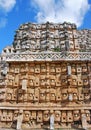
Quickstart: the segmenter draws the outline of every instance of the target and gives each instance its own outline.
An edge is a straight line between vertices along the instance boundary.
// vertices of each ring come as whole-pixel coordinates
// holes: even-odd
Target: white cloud
[[[37,22],[44,22],[48,21],[53,22],[62,22],[66,21],[74,23],[76,23],[78,27],[81,26],[82,23],[85,15],[89,9],[90,7],[90,3],[89,5],[88,0],[33,0],[33,4],[31,5],[35,5],[34,6],[37,10],[37,14],[36,16]]]
[[[8,12],[10,12],[13,8],[16,3],[16,0],[0,0],[0,7],[3,11]]]
[[[7,22],[7,16],[6,18],[7,14],[8,13],[12,10],[16,3],[16,0],[0,0],[0,15],[1,13],[0,22],[0,29],[1,27],[5,27],[5,26]]]

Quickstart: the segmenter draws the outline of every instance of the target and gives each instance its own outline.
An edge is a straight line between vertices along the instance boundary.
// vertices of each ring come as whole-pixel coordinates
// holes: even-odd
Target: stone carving
[[[52,129],[59,128],[78,128],[76,129],[82,128],[84,129],[91,128],[91,68],[91,52],[83,52],[84,48],[88,51],[91,49],[86,44],[82,44],[81,38],[85,32],[77,30],[75,24],[66,23],[60,24],[54,24],[48,22],[44,24],[38,24],[28,23],[21,25],[19,29],[16,32],[13,44],[13,46],[5,48],[0,56],[0,127],[21,129],[42,128],[48,128]],[[85,37],[90,37],[87,33]],[[88,31],[88,32],[90,36],[90,31]],[[87,41],[90,42],[90,40]]]

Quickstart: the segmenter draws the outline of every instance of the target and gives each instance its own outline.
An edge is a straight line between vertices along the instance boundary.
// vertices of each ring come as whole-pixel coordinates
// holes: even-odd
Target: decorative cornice
[[[29,61],[27,62],[32,61],[91,61],[91,53],[89,52],[32,52],[28,53],[23,53],[13,54],[15,53],[11,54],[2,56],[2,60],[6,60],[8,62],[25,62]]]

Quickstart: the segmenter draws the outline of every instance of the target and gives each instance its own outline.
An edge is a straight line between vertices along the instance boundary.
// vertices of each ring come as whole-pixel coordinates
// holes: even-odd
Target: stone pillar
[[[84,112],[84,110],[81,110],[82,115],[81,115],[82,127],[83,129],[87,130],[87,121],[86,116]]]
[[[17,120],[17,125],[16,129],[18,130],[22,130],[21,125],[22,127],[23,115],[23,110],[20,110]]]
[[[72,66],[68,65],[68,75],[71,75],[71,67]]]
[[[50,115],[51,113],[50,118],[50,130],[54,130],[54,116],[53,111],[50,111]]]

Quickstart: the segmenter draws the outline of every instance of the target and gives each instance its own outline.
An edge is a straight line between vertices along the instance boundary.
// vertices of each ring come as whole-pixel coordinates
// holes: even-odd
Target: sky
[[[77,25],[78,29],[91,29],[91,0],[0,0],[0,54],[2,51],[2,49],[9,45],[12,45],[15,33],[15,30],[19,28],[20,25],[27,22],[40,23],[44,23],[48,21],[51,22],[58,23],[62,23],[65,21],[69,22],[74,23]]]

